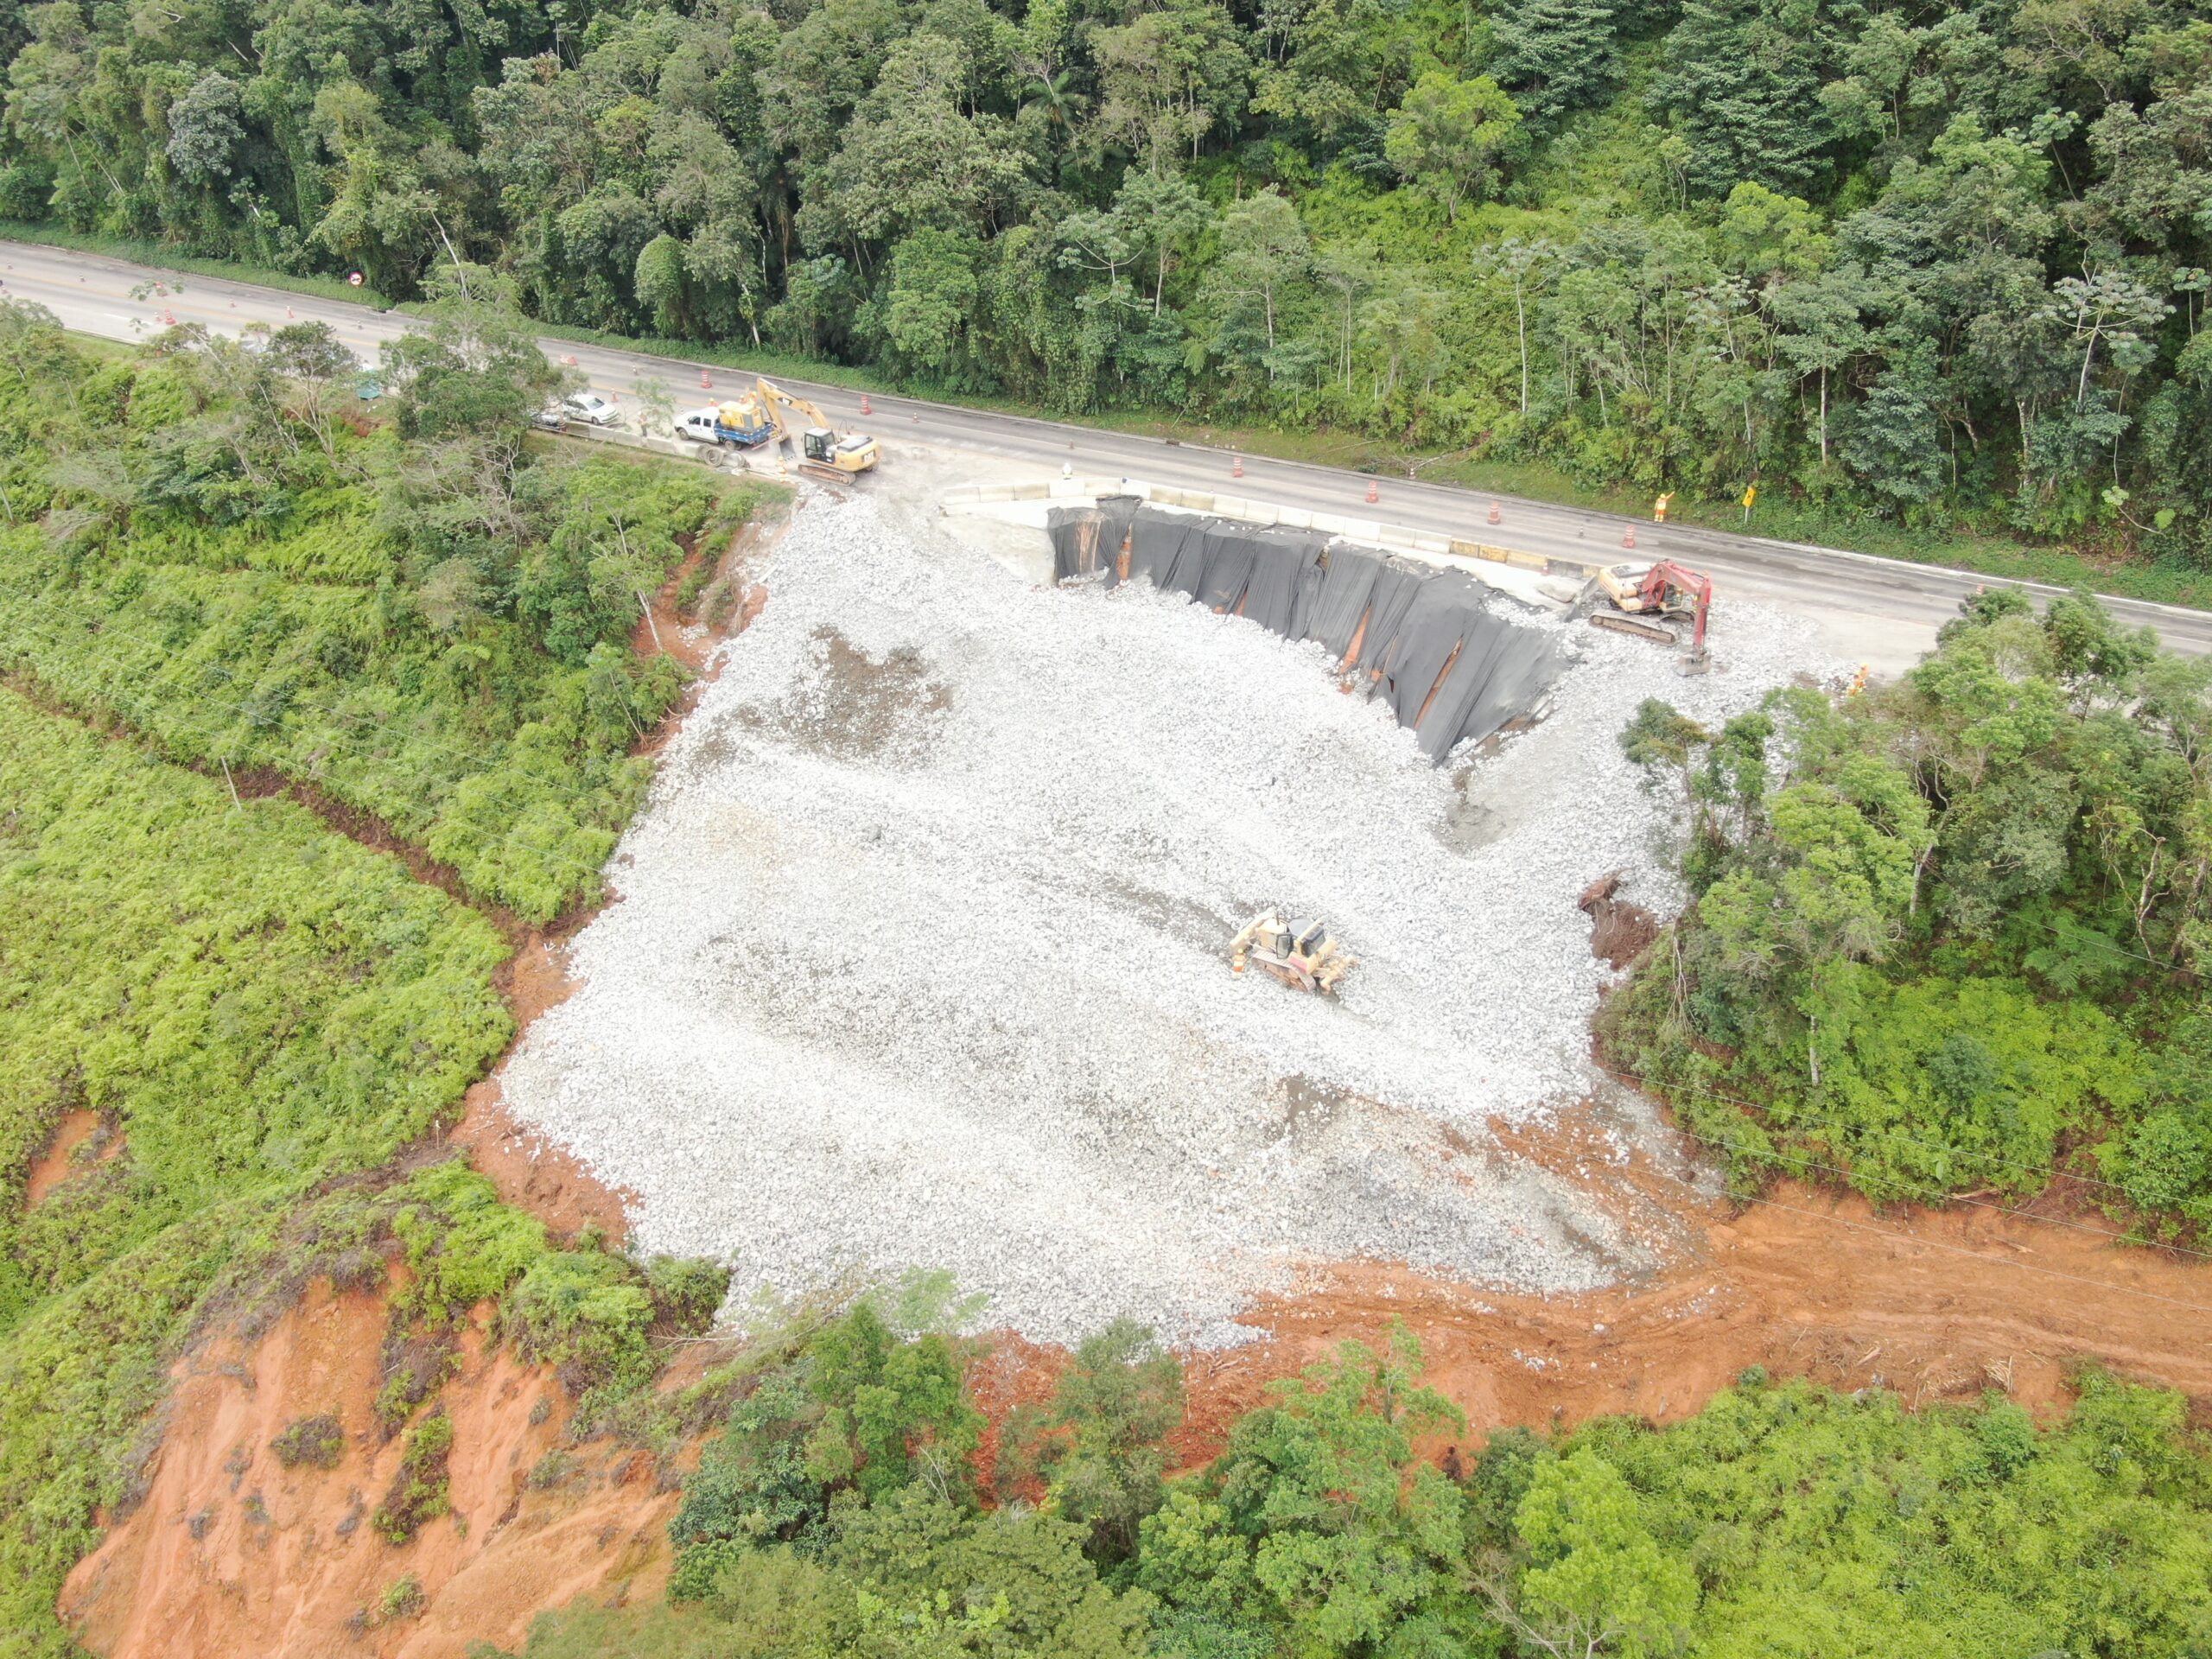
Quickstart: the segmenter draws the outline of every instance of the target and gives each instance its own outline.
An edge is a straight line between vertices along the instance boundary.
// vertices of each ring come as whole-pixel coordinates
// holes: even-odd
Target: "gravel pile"
[[[1239,1340],[1238,1308],[1312,1262],[1370,1255],[1529,1290],[1584,1289],[1641,1265],[1641,1248],[1599,1200],[1492,1144],[1486,1119],[1519,1120],[1580,1096],[1592,1083],[1586,1027],[1605,976],[1575,898],[1608,868],[1643,869],[1662,818],[1613,736],[1647,694],[1717,719],[1814,660],[1808,631],[1732,608],[1719,649],[1733,671],[1685,681],[1654,646],[1580,626],[1548,718],[1472,766],[1432,767],[1382,704],[1339,692],[1321,651],[1154,593],[1033,588],[930,526],[900,526],[866,499],[808,506],[763,575],[772,597],[664,758],[652,797],[613,862],[620,898],[573,943],[578,993],[538,1020],[504,1078],[512,1112],[634,1193],[640,1247],[733,1258],[741,1295],[927,1266],[992,1299],[986,1322],[1067,1340],[1127,1313],[1199,1345]],[[1268,903],[1326,918],[1363,962],[1333,1004],[1226,969],[1229,936]],[[1673,896],[1644,880],[1629,893],[1664,913]]]

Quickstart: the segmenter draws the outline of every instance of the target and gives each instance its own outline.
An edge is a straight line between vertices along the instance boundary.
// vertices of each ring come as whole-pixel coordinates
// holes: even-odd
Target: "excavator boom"
[[[838,434],[817,405],[762,378],[756,381],[756,394],[773,423],[777,445],[793,440],[799,453],[799,470],[836,482],[875,467],[879,458],[879,446],[874,437],[857,433]],[[800,416],[806,423],[795,435],[786,412]]]
[[[1694,658],[1702,658],[1713,587],[1710,576],[1668,559],[1656,562],[1643,575],[1639,592],[1648,609],[1664,610],[1672,592],[1684,593],[1694,601],[1694,637],[1691,653]]]

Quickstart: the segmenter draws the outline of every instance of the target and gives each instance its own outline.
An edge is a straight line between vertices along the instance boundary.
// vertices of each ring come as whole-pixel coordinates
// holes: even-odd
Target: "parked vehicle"
[[[619,410],[613,401],[594,391],[588,391],[566,396],[561,405],[568,418],[597,427],[607,427],[618,424],[621,418]]]
[[[678,416],[674,424],[677,436],[694,441],[749,448],[768,442],[774,435],[775,425],[755,397],[749,394],[737,399],[690,410]]]

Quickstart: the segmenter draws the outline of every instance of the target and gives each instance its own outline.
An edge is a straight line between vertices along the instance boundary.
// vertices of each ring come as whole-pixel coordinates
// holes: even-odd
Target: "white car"
[[[606,427],[617,424],[622,417],[613,402],[596,392],[587,391],[569,396],[563,400],[563,407],[568,418],[594,426]]]

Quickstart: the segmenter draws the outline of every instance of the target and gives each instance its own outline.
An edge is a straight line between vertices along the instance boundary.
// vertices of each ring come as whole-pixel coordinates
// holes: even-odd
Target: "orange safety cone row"
[[[1636,533],[1634,525],[1630,524],[1624,530],[1621,545],[1625,549],[1633,550],[1636,546]]]

